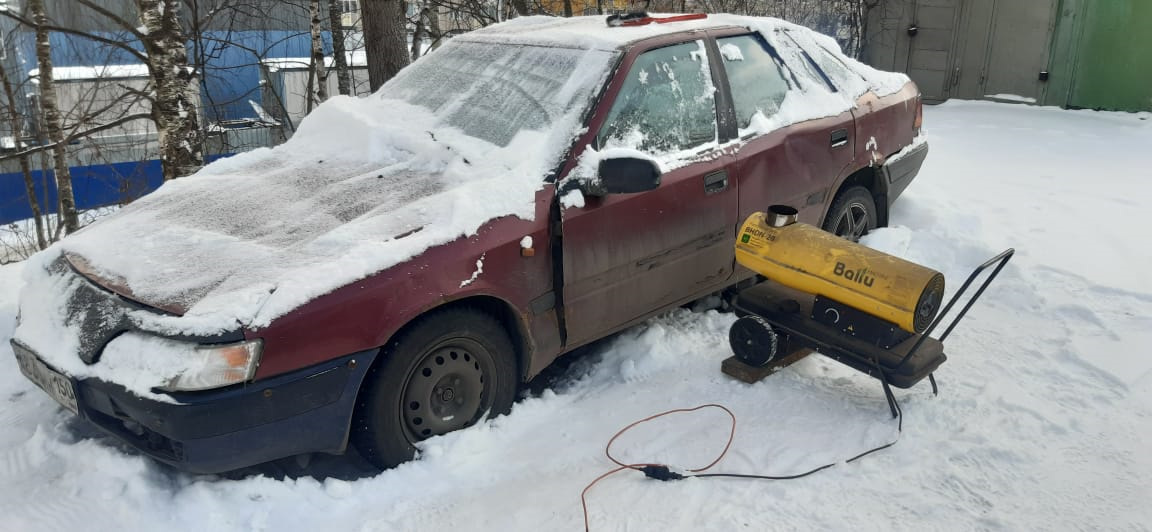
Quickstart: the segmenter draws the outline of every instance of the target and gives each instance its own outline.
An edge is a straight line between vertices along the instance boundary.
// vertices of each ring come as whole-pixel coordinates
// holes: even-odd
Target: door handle
[[[726,170],[720,170],[704,176],[704,189],[707,195],[713,194],[724,191],[727,187],[728,183],[728,176]]]
[[[848,133],[847,129],[840,129],[834,130],[831,134],[831,146],[834,148],[842,147],[848,144]]]

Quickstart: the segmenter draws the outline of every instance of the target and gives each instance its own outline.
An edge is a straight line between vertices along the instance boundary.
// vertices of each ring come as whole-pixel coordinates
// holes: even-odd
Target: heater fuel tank
[[[944,293],[945,279],[939,272],[838,237],[811,225],[795,222],[795,210],[786,206],[772,206],[768,212],[753,213],[742,225],[735,246],[736,259],[741,265],[783,285],[805,292],[826,297],[896,325],[909,332],[920,333],[928,327],[937,314]]]

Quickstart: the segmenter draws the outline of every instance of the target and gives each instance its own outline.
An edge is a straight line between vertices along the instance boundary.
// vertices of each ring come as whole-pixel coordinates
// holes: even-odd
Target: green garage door
[[[1152,111],[1152,11],[1152,0],[1064,0],[1060,23],[1062,27],[1053,46],[1058,50],[1065,46],[1075,65],[1066,102],[1058,102],[1050,92],[1048,103],[1064,103],[1073,107],[1136,111]],[[1052,64],[1054,81],[1061,65]]]

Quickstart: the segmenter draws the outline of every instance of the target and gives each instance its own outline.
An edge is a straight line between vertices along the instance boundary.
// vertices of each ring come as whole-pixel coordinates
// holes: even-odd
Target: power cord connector
[[[653,464],[641,467],[640,470],[649,478],[663,481],[680,480],[688,477],[672,471],[665,465]]]

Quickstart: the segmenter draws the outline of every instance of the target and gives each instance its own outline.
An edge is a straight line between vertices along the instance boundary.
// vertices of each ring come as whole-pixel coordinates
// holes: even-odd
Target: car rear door
[[[852,161],[855,132],[852,113],[847,111],[821,117],[821,107],[836,88],[814,66],[799,48],[775,48],[759,33],[726,31],[717,35],[716,42],[719,48],[736,115],[736,123],[741,141],[737,153],[738,180],[741,193],[739,211],[742,218],[775,204],[786,204],[798,209],[800,221],[816,225],[821,223],[835,183]],[[791,42],[778,38],[773,41],[791,47]]]
[[[725,286],[734,271],[733,244],[736,230],[738,201],[733,151],[719,148],[716,84],[713,79],[714,55],[702,37],[693,40],[662,43],[632,50],[625,57],[591,122],[596,131],[595,143],[598,150],[627,146],[667,162],[659,187],[645,192],[583,198],[583,203],[566,198],[561,209],[563,249],[564,311],[569,346],[599,337],[659,310]],[[587,150],[586,158],[597,150]]]

